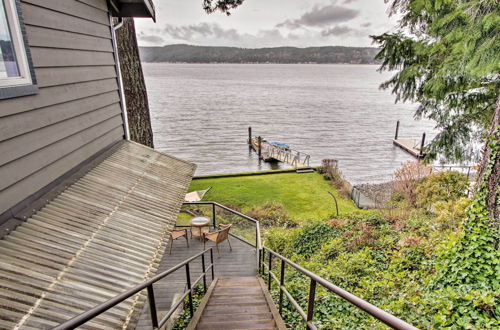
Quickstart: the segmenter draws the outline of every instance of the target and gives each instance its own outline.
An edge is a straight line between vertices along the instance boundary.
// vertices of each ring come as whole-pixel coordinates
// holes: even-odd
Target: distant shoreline
[[[277,64],[282,65],[295,65],[299,64],[306,65],[373,65],[377,66],[380,63],[326,63],[304,62],[294,62],[290,63],[276,62],[187,62],[177,61],[173,62],[171,61],[159,62],[141,61],[141,63],[146,64],[246,64],[273,65]]]
[[[294,47],[280,47],[268,48],[248,49],[233,47],[200,46],[184,45],[169,45],[161,47],[139,47],[141,61],[149,63],[185,63],[216,64],[226,63],[233,64],[377,64],[381,63],[375,58],[380,49],[371,47],[353,47],[333,46],[300,48]]]

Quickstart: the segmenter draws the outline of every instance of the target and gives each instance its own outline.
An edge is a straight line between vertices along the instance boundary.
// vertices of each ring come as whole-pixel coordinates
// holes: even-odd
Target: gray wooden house
[[[126,116],[123,112],[121,88],[114,34],[113,17],[156,17],[152,0],[2,0],[0,4],[0,304],[0,329],[21,328],[49,328],[104,301],[154,274],[195,169],[194,165],[126,140]],[[136,321],[137,307],[144,303],[144,295],[140,295],[113,311],[98,328],[130,327]]]

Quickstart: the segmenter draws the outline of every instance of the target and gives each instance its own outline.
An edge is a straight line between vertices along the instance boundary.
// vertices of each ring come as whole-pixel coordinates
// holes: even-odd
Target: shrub
[[[412,207],[416,206],[416,186],[419,180],[423,178],[427,175],[431,173],[432,168],[419,162],[407,162],[403,163],[402,167],[396,170],[394,174],[395,184],[394,188],[395,192],[403,195],[408,202]]]
[[[268,202],[260,206],[256,206],[246,212],[247,215],[257,220],[264,226],[282,226],[287,228],[290,227],[294,227],[297,225],[287,214],[283,205],[277,202]]]
[[[470,204],[470,200],[463,197],[455,201],[440,201],[433,204],[433,212],[437,215],[435,221],[440,224],[443,228],[450,229],[457,229],[462,222],[466,217],[466,209]]]
[[[419,183],[416,188],[416,202],[419,207],[423,207],[429,209],[435,202],[442,201],[448,202],[449,201],[453,201],[463,197],[467,197],[467,191],[469,183],[466,175],[463,174],[456,171],[446,171],[431,174]]]
[[[326,242],[333,237],[335,233],[334,229],[327,224],[322,222],[318,222],[307,226],[303,227],[298,234],[294,241],[293,247],[295,252],[305,257],[308,257],[315,253],[319,251],[321,244]]]
[[[293,245],[296,237],[299,232],[299,229],[268,228],[264,233],[264,238],[265,246],[278,253],[283,255],[287,257],[291,257],[294,253]]]

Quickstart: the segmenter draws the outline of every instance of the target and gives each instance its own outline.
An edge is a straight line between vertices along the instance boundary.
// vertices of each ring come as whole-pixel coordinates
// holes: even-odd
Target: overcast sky
[[[247,0],[229,16],[220,13],[206,14],[202,9],[201,0],[154,0],[157,14],[157,23],[147,19],[136,19],[136,28],[140,46],[159,46],[180,43],[196,45],[231,46],[250,48],[288,46],[300,47],[338,45],[345,46],[371,46],[369,35],[382,33],[394,29],[396,18],[388,18],[387,7],[383,0]]]

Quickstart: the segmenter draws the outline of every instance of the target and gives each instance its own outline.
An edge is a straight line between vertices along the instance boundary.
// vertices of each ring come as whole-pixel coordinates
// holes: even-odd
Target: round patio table
[[[208,233],[210,228],[210,219],[206,217],[200,216],[191,219],[190,224],[191,222],[191,236],[199,236],[201,240],[201,238],[203,233]]]

